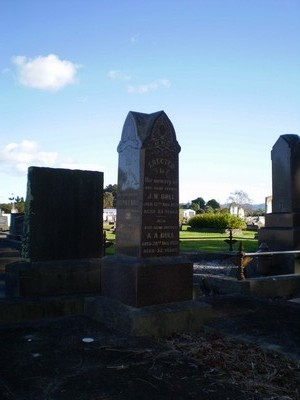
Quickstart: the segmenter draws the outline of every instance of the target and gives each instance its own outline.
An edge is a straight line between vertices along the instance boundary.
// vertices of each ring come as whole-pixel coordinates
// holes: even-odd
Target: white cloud
[[[127,81],[131,79],[130,75],[127,74],[119,70],[110,70],[107,75],[110,79],[115,80],[123,80]]]
[[[58,154],[55,152],[45,152],[40,150],[37,142],[26,140],[24,140],[19,143],[10,143],[0,150],[0,170],[7,173],[18,174],[24,174],[27,170],[30,165],[38,165],[40,166],[53,165],[58,158]]]
[[[53,91],[57,91],[68,85],[75,83],[75,77],[79,66],[67,60],[60,60],[55,54],[50,54],[47,56],[39,56],[33,59],[29,59],[23,56],[18,56],[13,58],[13,62],[17,66],[18,74],[18,79],[21,84],[25,86],[37,89]]]
[[[103,168],[100,164],[86,163],[78,163],[69,157],[61,156],[56,152],[49,152],[41,150],[39,145],[36,141],[24,140],[18,143],[10,143],[0,150],[0,171],[9,175],[24,175],[27,171],[29,166],[34,166],[56,168],[78,169],[85,170],[95,170],[99,171]]]
[[[63,168],[70,169],[75,170],[73,169],[92,171],[102,171],[104,167],[96,163],[79,163],[71,160],[69,161],[61,162],[60,166],[58,167]]]
[[[144,94],[149,92],[151,91],[155,91],[162,87],[166,87],[167,88],[171,86],[170,80],[166,79],[159,79],[147,84],[137,85],[129,85],[127,90],[129,94],[130,93]]]

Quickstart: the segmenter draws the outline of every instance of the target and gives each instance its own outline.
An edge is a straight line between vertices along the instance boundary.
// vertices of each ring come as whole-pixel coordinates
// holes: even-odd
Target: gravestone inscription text
[[[145,167],[144,171],[142,232],[142,256],[169,256],[178,255],[179,251],[179,217],[178,174],[178,155],[179,147],[171,128],[165,118],[159,118],[153,127],[152,134],[145,144]]]
[[[178,177],[178,155],[180,147],[177,141],[173,125],[164,112],[149,114],[130,112],[125,122],[121,141],[118,147],[119,157],[119,167],[117,205],[117,230],[116,249],[118,254],[146,257],[175,256],[179,255],[179,200]]]

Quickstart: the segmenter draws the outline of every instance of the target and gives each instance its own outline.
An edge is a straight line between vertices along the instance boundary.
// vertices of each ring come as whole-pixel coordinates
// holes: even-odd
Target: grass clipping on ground
[[[236,384],[254,393],[271,396],[285,396],[285,399],[300,400],[300,364],[282,356],[274,352],[265,350],[254,344],[249,344],[236,340],[225,338],[215,333],[206,332],[202,332],[196,335],[180,334],[166,340],[168,344],[173,348],[196,360],[208,368],[207,374],[220,382],[227,383]]]

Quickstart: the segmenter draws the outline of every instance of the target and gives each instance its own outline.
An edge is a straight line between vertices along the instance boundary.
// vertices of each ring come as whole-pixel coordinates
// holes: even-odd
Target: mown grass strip
[[[229,238],[228,233],[193,231],[185,229],[180,232],[180,252],[200,251],[208,251],[212,252],[229,251],[229,244],[224,241]],[[255,232],[249,231],[240,231],[237,235],[233,235],[233,239],[237,241],[233,246],[234,251],[239,251],[239,243],[242,242],[244,252],[255,252],[258,248],[258,242],[255,236]],[[111,231],[107,231],[107,240],[115,242],[115,235]],[[107,248],[106,255],[113,255],[115,251],[114,246]]]

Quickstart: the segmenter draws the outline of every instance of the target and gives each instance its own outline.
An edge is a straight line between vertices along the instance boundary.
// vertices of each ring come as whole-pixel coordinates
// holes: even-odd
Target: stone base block
[[[127,334],[137,336],[141,336],[162,337],[181,332],[197,332],[207,322],[212,318],[212,307],[207,304],[195,301],[190,301],[139,308],[129,306],[116,300],[100,296],[92,298],[86,298],[85,303],[85,314],[90,317],[102,323],[111,329],[121,331]]]
[[[214,294],[232,294],[234,293],[251,296],[269,298],[289,298],[300,295],[300,274],[288,274],[290,275],[271,276],[247,279],[242,281],[228,277],[203,275],[195,275],[195,281],[198,281],[202,289],[202,290],[209,291]]]
[[[153,305],[191,300],[193,295],[193,264],[185,257],[168,257],[140,258],[125,256],[109,256],[103,258],[101,272],[102,290],[101,292],[103,296],[113,298],[134,307],[143,307]]]
[[[268,227],[259,229],[258,238],[260,243],[265,242],[268,246],[270,251],[287,251],[300,249],[300,229],[284,228],[266,228]]]
[[[59,296],[57,297],[47,297],[40,299],[8,299],[0,301],[0,324],[4,324],[17,323],[54,318],[79,315],[83,315],[84,309],[84,296]]]
[[[269,228],[290,228],[299,227],[300,225],[300,213],[298,212],[296,213],[274,213],[266,214],[265,217],[265,226]]]
[[[259,230],[258,237],[260,243],[264,242],[268,245],[269,251],[287,251],[300,250],[300,228],[286,228],[282,227],[278,228],[272,227],[266,227]],[[296,258],[300,255],[286,254],[272,255],[272,274],[291,274],[297,271],[297,267]]]
[[[8,248],[0,248],[0,260],[3,257],[13,258],[16,257],[20,257],[20,255],[19,251],[14,249]]]
[[[45,262],[30,263],[26,262],[21,262],[10,264],[6,266],[6,297],[22,297],[45,296],[51,296],[71,294],[94,293],[101,293],[101,259],[88,259],[84,260],[68,260]]]

